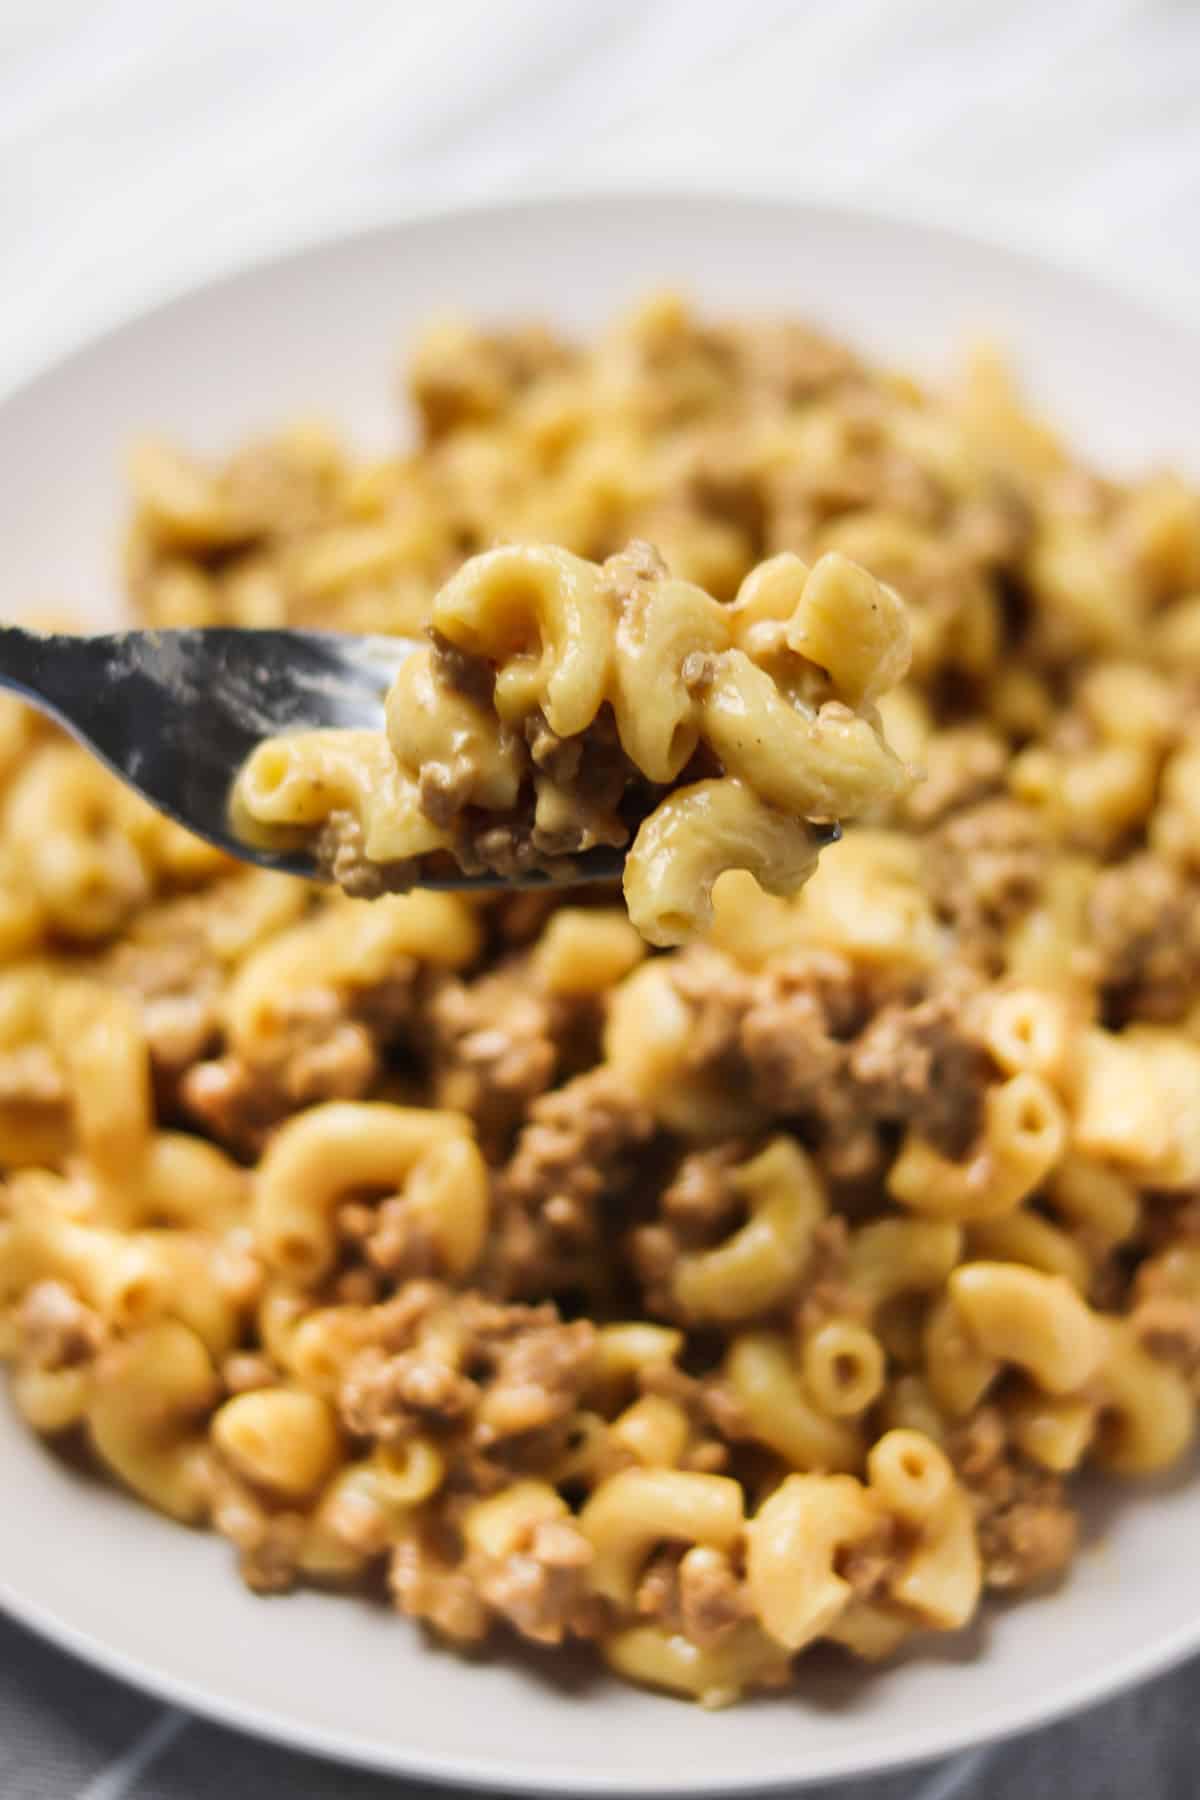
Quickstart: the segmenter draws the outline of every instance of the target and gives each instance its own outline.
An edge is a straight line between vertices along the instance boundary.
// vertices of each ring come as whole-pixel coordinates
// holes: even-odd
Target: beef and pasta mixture
[[[316,624],[420,636],[468,559],[551,545],[621,581],[687,582],[730,608],[759,564],[803,587],[831,554],[904,598],[914,641],[910,678],[877,700],[885,738],[919,779],[879,797],[792,898],[765,893],[742,867],[716,881],[708,930],[681,950],[651,950],[613,890],[527,893],[481,901],[419,891],[366,900],[232,864],[154,815],[36,717],[7,702],[0,716],[0,1342],[22,1418],[174,1518],[224,1534],[245,1580],[265,1594],[308,1583],[379,1593],[450,1645],[588,1643],[619,1674],[712,1705],[788,1681],[815,1640],[873,1659],[971,1620],[985,1594],[1054,1582],[1077,1549],[1076,1477],[1089,1467],[1137,1479],[1180,1461],[1194,1433],[1200,1346],[1200,500],[1169,473],[1119,483],[1092,470],[1028,411],[991,355],[938,389],[877,369],[800,322],[713,323],[662,297],[582,348],[542,330],[439,325],[413,359],[418,448],[366,461],[309,423],[210,466],[160,444],[137,453],[127,568],[133,608],[153,623]],[[478,667],[440,630],[425,664],[468,698]],[[462,800],[451,769],[422,816]]]
[[[729,603],[671,575],[654,546],[635,541],[599,566],[554,546],[501,546],[468,559],[433,600],[429,644],[413,648],[386,697],[386,730],[304,730],[263,742],[240,773],[232,799],[234,823],[260,841],[313,844],[328,873],[353,895],[407,890],[439,869],[505,878],[534,871],[566,883],[586,869],[586,852],[600,846],[625,851],[623,893],[630,918],[648,940],[662,946],[688,941],[713,923],[712,888],[729,869],[745,869],[769,894],[790,898],[812,874],[819,848],[844,821],[890,809],[912,777],[882,738],[876,701],[900,682],[910,662],[910,635],[903,600],[837,551],[824,554],[810,571],[796,554],[784,551],[752,571]]]

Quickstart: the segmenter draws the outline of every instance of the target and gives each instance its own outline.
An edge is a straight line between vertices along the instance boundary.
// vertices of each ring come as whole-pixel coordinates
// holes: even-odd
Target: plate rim
[[[1165,1647],[1147,1645],[1108,1667],[1100,1678],[1085,1674],[1062,1687],[1050,1708],[1039,1712],[1034,1701],[1012,1703],[982,1731],[967,1717],[935,1748],[920,1745],[922,1731],[943,1731],[941,1725],[910,1732],[912,1743],[852,1767],[826,1756],[824,1768],[777,1770],[733,1787],[728,1779],[689,1772],[633,1782],[597,1775],[575,1763],[546,1764],[531,1773],[526,1766],[450,1754],[408,1753],[400,1743],[394,1751],[333,1728],[319,1727],[213,1692],[161,1671],[70,1624],[51,1608],[12,1599],[12,1589],[0,1573],[0,1610],[23,1628],[99,1672],[194,1718],[338,1765],[433,1783],[437,1786],[507,1794],[587,1795],[590,1800],[636,1800],[645,1797],[768,1796],[801,1791],[814,1784],[881,1777],[925,1764],[941,1764],[1059,1722],[1104,1703],[1158,1675],[1169,1673],[1200,1646],[1200,1614],[1193,1625],[1179,1629]],[[689,1704],[671,1696],[659,1696],[662,1705],[681,1710]],[[698,1723],[716,1716],[694,1706]]]
[[[666,179],[645,184],[621,181],[588,183],[570,187],[536,182],[514,185],[497,194],[474,192],[461,196],[439,188],[402,206],[364,213],[337,230],[298,231],[258,252],[219,258],[205,271],[168,279],[150,288],[139,304],[119,304],[36,352],[29,367],[0,382],[0,406],[24,401],[43,380],[63,373],[67,365],[181,304],[301,262],[314,254],[339,253],[361,243],[428,225],[468,226],[472,221],[500,214],[543,213],[616,204],[632,208],[674,205],[699,208],[725,204],[742,209],[783,211],[842,221],[870,229],[899,230],[962,246],[1025,270],[1100,292],[1124,307],[1136,310],[1147,324],[1193,343],[1200,333],[1184,307],[1150,297],[1134,283],[1110,272],[1099,274],[1083,261],[1013,241],[978,226],[958,227],[916,209],[806,193],[788,194],[746,181],[703,183]]]
[[[435,1783],[505,1793],[554,1793],[596,1796],[774,1794],[820,1782],[872,1777],[951,1758],[1057,1722],[1174,1668],[1200,1647],[1200,1615],[1152,1643],[1132,1647],[1098,1673],[1088,1671],[1060,1684],[1048,1704],[1033,1696],[1000,1704],[982,1723],[973,1718],[910,1727],[877,1753],[867,1733],[854,1753],[825,1751],[816,1769],[773,1768],[731,1786],[730,1778],[679,1772],[627,1780],[563,1762],[534,1768],[508,1760],[409,1750],[239,1699],[166,1672],[78,1627],[52,1607],[18,1594],[0,1569],[0,1609],[17,1624],[102,1673],[194,1717],[341,1765]],[[1196,349],[1200,333],[1169,304],[1160,304],[1129,284],[1072,260],[895,207],[863,205],[833,196],[789,194],[754,184],[657,180],[649,184],[604,182],[576,187],[534,185],[451,200],[441,192],[331,230],[318,228],[152,290],[141,304],[121,307],[51,344],[0,389],[0,409],[34,400],[40,384],[69,374],[70,367],[181,305],[298,264],[316,255],[337,255],[372,240],[404,235],[425,225],[470,229],[473,222],[504,215],[553,215],[615,204],[633,209],[729,207],[847,224],[864,232],[898,231],[1005,263],[1032,279],[1051,277],[1097,293],[1140,315],[1145,324]]]

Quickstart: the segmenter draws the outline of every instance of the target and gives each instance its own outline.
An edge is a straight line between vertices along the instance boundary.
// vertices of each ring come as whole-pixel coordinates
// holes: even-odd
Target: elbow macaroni
[[[42,719],[0,697],[0,1352],[22,1422],[77,1449],[144,1504],[229,1537],[251,1586],[371,1584],[448,1640],[472,1645],[495,1624],[542,1644],[587,1639],[616,1674],[713,1707],[782,1682],[815,1640],[868,1660],[972,1619],[987,1588],[1030,1586],[1071,1556],[1075,1481],[1093,1469],[1137,1479],[1178,1465],[1194,1439],[1200,1278],[1193,1200],[1200,1178],[1200,747],[1190,720],[1200,659],[1200,501],[1178,480],[1098,481],[1022,405],[992,358],[947,396],[866,366],[801,326],[703,325],[665,296],[581,350],[537,330],[443,329],[420,351],[413,385],[423,434],[415,452],[357,461],[322,428],[303,423],[210,467],[153,444],[138,453],[126,579],[151,625],[292,625],[421,636],[387,699],[383,733],[301,735],[261,746],[241,779],[241,814],[277,842],[319,839],[330,866],[399,889],[430,868],[566,875],[590,845],[625,851],[625,905],[612,892],[497,896],[391,892],[370,901],[234,865],[150,812]]]
[[[238,780],[234,809],[245,831],[307,834],[348,817],[361,833],[361,859],[380,881],[410,886],[423,857],[448,850],[466,871],[514,867],[570,870],[564,859],[601,842],[623,847],[632,834],[619,809],[629,788],[640,813],[626,866],[625,889],[630,919],[650,942],[669,945],[697,935],[712,920],[711,887],[724,870],[746,868],[769,894],[794,894],[813,871],[818,840],[806,823],[855,817],[900,796],[908,776],[883,740],[873,699],[902,678],[908,659],[907,624],[900,599],[840,555],[825,556],[811,572],[794,555],[765,566],[745,599],[725,608],[693,584],[670,577],[654,553],[638,545],[600,567],[558,548],[512,544],[466,562],[432,603],[435,650],[416,650],[387,699],[387,735],[326,731],[281,738],[259,745]],[[746,617],[768,591],[776,639],[765,667]],[[723,776],[674,787],[699,750],[722,765]]]

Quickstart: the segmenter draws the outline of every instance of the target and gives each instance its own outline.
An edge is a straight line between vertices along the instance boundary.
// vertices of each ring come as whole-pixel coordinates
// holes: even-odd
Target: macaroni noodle
[[[0,1349],[21,1421],[170,1517],[220,1532],[256,1592],[307,1582],[380,1594],[449,1643],[583,1641],[618,1675],[712,1706],[798,1678],[814,1641],[867,1660],[972,1620],[987,1592],[1036,1588],[1071,1562],[1085,1472],[1142,1478],[1179,1464],[1194,1439],[1200,1335],[1200,767],[1200,499],[1177,477],[1100,478],[1028,412],[990,352],[943,391],[876,369],[797,322],[713,323],[663,295],[581,348],[538,328],[437,327],[415,355],[416,448],[363,459],[311,421],[207,464],[159,443],[137,451],[125,574],[137,615],[152,625],[293,625],[416,637],[376,733],[302,735],[262,746],[240,783],[256,829],[312,840],[354,895],[231,864],[150,812],[50,724],[0,696]],[[625,853],[625,890],[382,894],[433,869],[566,874],[589,844]]]
[[[793,894],[813,872],[819,838],[805,822],[850,819],[898,797],[908,777],[883,741],[872,701],[902,678],[909,658],[903,603],[862,569],[831,552],[810,571],[795,555],[762,567],[730,609],[669,573],[655,551],[639,543],[599,567],[561,549],[511,545],[466,561],[432,603],[432,648],[415,649],[387,698],[387,738],[360,732],[314,732],[268,741],[255,750],[238,782],[234,810],[253,834],[265,828],[313,834],[336,879],[364,893],[373,883],[403,888],[419,878],[423,858],[447,850],[464,871],[570,873],[570,857],[597,844],[630,846],[624,885],[631,920],[649,941],[668,945],[694,936],[710,921],[712,884],[727,868],[746,868],[768,893]],[[773,625],[744,626],[769,590]],[[687,779],[715,759],[724,771],[719,779]]]

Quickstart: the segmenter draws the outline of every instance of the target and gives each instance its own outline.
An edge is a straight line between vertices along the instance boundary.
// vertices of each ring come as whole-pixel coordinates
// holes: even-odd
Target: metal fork
[[[54,718],[153,806],[238,859],[315,880],[328,878],[308,851],[278,851],[244,843],[233,831],[229,815],[230,789],[236,773],[259,741],[282,732],[325,727],[383,729],[383,697],[415,642],[393,637],[282,630],[203,629],[128,631],[105,635],[43,635],[10,625],[0,629],[0,687],[13,690]],[[619,880],[624,858],[620,850],[600,848],[576,856],[573,882]],[[531,873],[504,880],[492,875],[439,877],[424,884],[445,891],[545,885],[546,876]]]

